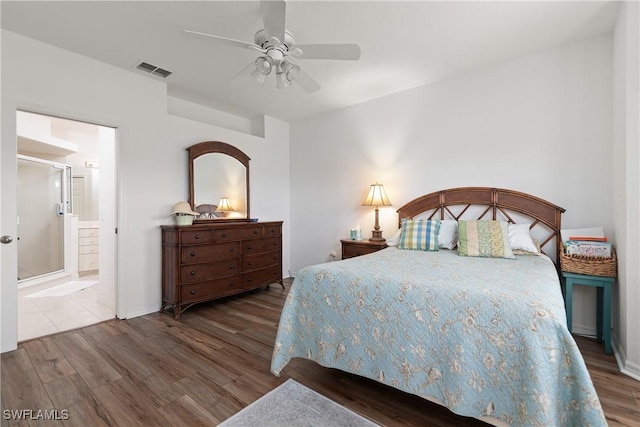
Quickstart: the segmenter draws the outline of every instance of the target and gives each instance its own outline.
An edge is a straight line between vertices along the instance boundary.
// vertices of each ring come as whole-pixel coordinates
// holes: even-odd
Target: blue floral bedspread
[[[599,400],[581,354],[567,328],[563,301],[558,276],[552,262],[544,256],[519,256],[515,259],[475,258],[461,257],[454,251],[423,252],[389,248],[372,254],[346,260],[307,267],[298,272],[283,308],[270,370],[277,376],[293,357],[303,357],[323,365],[369,378],[413,394],[436,400],[457,414],[475,417],[491,417],[516,426],[602,426],[606,424]]]

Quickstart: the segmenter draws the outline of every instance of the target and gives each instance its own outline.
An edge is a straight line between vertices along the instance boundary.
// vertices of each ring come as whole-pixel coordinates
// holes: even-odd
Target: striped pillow
[[[401,233],[398,245],[399,249],[431,251],[438,251],[438,233],[440,225],[440,220],[417,220],[403,219],[401,225]]]
[[[460,256],[504,258],[514,259],[515,257],[510,246],[508,234],[508,224],[506,221],[480,220],[468,221],[462,220],[458,222],[458,252]]]

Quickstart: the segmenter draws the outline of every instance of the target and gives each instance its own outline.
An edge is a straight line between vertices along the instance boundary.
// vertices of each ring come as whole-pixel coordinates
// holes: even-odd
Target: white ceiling
[[[2,28],[138,73],[134,66],[142,60],[174,72],[166,81],[170,95],[250,118],[263,114],[289,121],[311,116],[426,84],[479,67],[612,31],[619,3],[608,1],[498,1],[287,1],[286,28],[294,34],[297,43],[358,43],[362,51],[360,61],[298,60],[298,64],[322,86],[322,90],[308,94],[295,84],[288,89],[277,90],[273,79],[268,79],[263,87],[251,80],[240,86],[227,83],[258,56],[257,52],[223,45],[184,34],[181,30],[188,29],[251,42],[256,31],[262,28],[259,1],[1,1]]]

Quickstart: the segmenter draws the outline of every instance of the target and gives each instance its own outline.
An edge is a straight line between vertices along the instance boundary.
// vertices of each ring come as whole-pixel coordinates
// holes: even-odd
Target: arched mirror
[[[193,210],[200,213],[194,222],[217,221],[233,221],[248,220],[250,216],[249,204],[249,157],[240,150],[226,143],[217,141],[206,141],[187,148],[189,160],[189,202]]]

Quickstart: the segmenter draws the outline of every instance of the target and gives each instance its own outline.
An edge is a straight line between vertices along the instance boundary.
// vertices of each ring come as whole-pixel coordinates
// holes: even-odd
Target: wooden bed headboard
[[[405,218],[414,218],[419,216],[431,219],[481,219],[504,220],[513,223],[526,221],[531,223],[530,230],[537,228],[538,232],[542,233],[540,237],[535,236],[543,249],[548,245],[553,245],[553,257],[557,263],[562,246],[560,235],[561,225],[561,216],[565,209],[535,196],[513,190],[485,187],[461,187],[442,190],[424,195],[409,202],[397,210],[400,222]],[[470,208],[481,206],[480,210]]]

